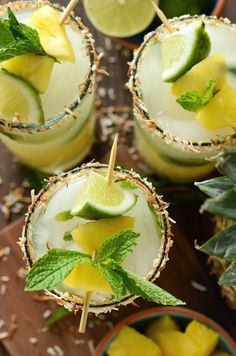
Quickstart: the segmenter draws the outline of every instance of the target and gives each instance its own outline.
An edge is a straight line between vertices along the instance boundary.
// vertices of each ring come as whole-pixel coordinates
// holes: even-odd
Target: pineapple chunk
[[[215,89],[218,90],[222,88],[226,83],[226,64],[225,60],[223,56],[219,54],[215,54],[208,57],[194,66],[193,68],[180,78],[172,85],[172,94],[179,96],[186,92],[194,90],[198,91],[199,93],[203,95],[205,91],[206,87],[206,83],[213,79],[217,80],[216,87]]]
[[[220,128],[229,127],[233,126],[236,122],[236,91],[229,83],[215,95],[211,100],[203,109],[198,112],[196,117],[199,122],[209,130],[214,130]]]
[[[150,323],[149,325],[146,332],[146,335],[158,344],[156,333],[163,332],[172,330],[179,330],[179,326],[178,325],[174,319],[167,315],[165,315]]]
[[[113,294],[112,290],[109,284],[97,268],[93,267],[91,263],[88,263],[83,265],[75,267],[72,271],[67,277],[64,281],[65,285],[71,288],[82,290],[84,291],[99,292],[107,294]]]
[[[174,330],[167,330],[167,331],[156,333],[155,337],[162,351],[165,356],[175,356],[179,355],[184,356],[202,356],[197,345],[186,334],[180,331]]]
[[[125,326],[121,330],[111,343],[107,351],[108,356],[159,356],[163,355],[160,349],[154,342],[131,327]]]
[[[201,323],[195,320],[192,320],[188,325],[185,331],[186,335],[197,345],[200,351],[199,350],[199,355],[203,356],[207,356],[211,354],[214,350],[218,342],[219,337],[217,333],[208,327]]]
[[[8,71],[13,74],[21,78],[26,81],[30,84],[41,93],[45,92],[47,89],[54,63],[54,59],[44,56],[39,56],[32,54],[27,54],[15,57],[14,57],[6,61],[1,62],[0,66]]]
[[[71,232],[74,241],[87,253],[91,255],[94,249],[98,251],[104,241],[105,241],[114,234],[122,230],[133,229],[135,218],[127,216],[121,216],[114,218],[104,218],[96,221],[83,224]]]
[[[39,35],[40,41],[45,51],[50,55],[54,57],[59,60],[63,60],[67,61],[74,62],[75,60],[74,52],[67,35],[64,25],[59,24],[60,17],[58,12],[52,6],[46,5],[36,11],[31,14],[29,21],[30,26],[36,29]]]

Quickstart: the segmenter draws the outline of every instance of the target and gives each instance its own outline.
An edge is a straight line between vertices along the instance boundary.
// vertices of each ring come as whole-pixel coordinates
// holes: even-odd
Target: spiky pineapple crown
[[[223,152],[216,156],[215,158],[217,162],[216,167],[223,176],[200,182],[194,183],[197,187],[210,197],[204,203],[201,208],[201,212],[206,211],[210,212],[230,221],[227,227],[216,234],[201,246],[196,246],[199,250],[208,254],[208,255],[217,257],[227,261],[228,267],[220,277],[218,283],[223,286],[236,286],[236,149],[234,148]]]

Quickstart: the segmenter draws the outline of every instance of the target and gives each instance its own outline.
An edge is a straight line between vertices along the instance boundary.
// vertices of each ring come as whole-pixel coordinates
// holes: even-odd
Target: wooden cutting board
[[[24,267],[24,263],[20,249],[16,242],[21,234],[23,217],[16,221],[2,230],[0,234],[0,249],[7,246],[11,248],[9,257],[0,259],[0,277],[5,276],[11,277],[8,282],[1,282],[0,288],[3,292],[2,285],[6,285],[5,295],[0,295],[0,319],[4,320],[6,324],[0,329],[0,333],[9,329],[12,317],[16,319],[17,328],[11,337],[1,340],[4,346],[10,355],[19,356],[38,355],[49,355],[49,351],[53,355],[52,350],[59,350],[54,355],[60,355],[60,349],[67,356],[77,355],[82,356],[87,356],[91,354],[93,349],[109,329],[122,318],[133,313],[138,310],[155,306],[154,304],[138,300],[139,309],[135,306],[122,307],[119,312],[115,311],[108,315],[103,315],[98,318],[90,315],[88,321],[86,335],[79,335],[78,328],[80,313],[76,316],[70,314],[47,330],[45,316],[51,311],[55,311],[57,307],[53,301],[37,301],[34,297],[42,294],[24,292],[24,278],[18,277],[19,269]],[[214,279],[210,278],[204,261],[200,260],[197,252],[179,228],[174,225],[175,242],[170,254],[170,259],[159,280],[159,285],[187,302],[187,307],[202,312],[218,322],[236,338],[235,313],[229,309],[221,298],[219,289]],[[196,282],[205,287],[205,291],[196,290]],[[30,343],[30,338],[36,338],[37,344]]]

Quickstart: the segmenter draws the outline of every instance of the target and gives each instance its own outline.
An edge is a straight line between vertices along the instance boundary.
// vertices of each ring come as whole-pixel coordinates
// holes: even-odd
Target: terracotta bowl
[[[144,33],[130,37],[126,38],[119,38],[115,37],[114,39],[118,42],[127,47],[133,49],[138,48],[139,46],[142,42]],[[212,10],[211,11],[208,15],[220,16],[222,12],[226,2],[226,0],[212,0],[212,4],[211,6]],[[149,28],[148,27],[147,32],[151,31],[151,28]]]
[[[125,325],[129,325],[133,327],[139,331],[144,331],[149,323],[158,318],[162,316],[167,314],[174,318],[178,323],[178,324],[184,328],[190,321],[194,319],[202,323],[216,331],[219,335],[219,339],[218,346],[233,355],[236,355],[236,344],[227,332],[220,326],[215,322],[204,315],[189,309],[177,307],[159,307],[145,310],[138,312],[124,319],[119,323],[108,333],[107,333],[98,346],[93,356],[107,356],[107,350],[112,340],[116,335]]]

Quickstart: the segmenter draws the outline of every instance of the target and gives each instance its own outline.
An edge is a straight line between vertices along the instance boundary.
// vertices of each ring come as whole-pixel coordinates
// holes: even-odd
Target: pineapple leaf
[[[215,235],[209,240],[201,246],[196,246],[196,248],[203,252],[204,252],[212,256],[217,256],[215,257],[223,258],[228,261],[235,261],[236,259],[236,224],[234,224],[221,231]]]
[[[236,152],[235,148],[228,150],[221,153],[217,156],[214,158],[218,159],[218,163],[216,164],[216,168],[224,175],[225,175],[231,179],[232,181],[236,183]]]
[[[227,190],[233,188],[234,184],[234,182],[228,178],[223,176],[224,177],[219,177],[208,180],[206,180],[202,182],[195,182],[195,185],[203,192],[209,196],[213,198],[223,193]]]
[[[236,262],[233,262],[221,276],[219,280],[219,285],[223,285],[234,286],[236,285]]]
[[[200,210],[201,212],[206,211],[208,211],[212,213],[232,220],[236,220],[236,187],[235,187],[221,194],[221,195],[214,198],[207,199],[202,206]]]

